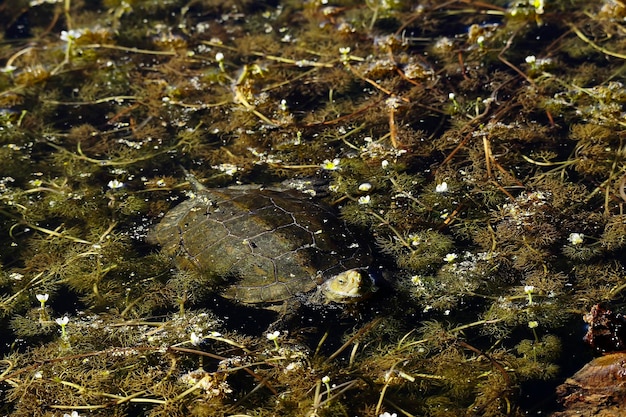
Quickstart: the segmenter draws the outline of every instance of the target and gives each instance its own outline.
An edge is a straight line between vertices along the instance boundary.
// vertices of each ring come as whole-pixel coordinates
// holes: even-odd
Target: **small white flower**
[[[416,234],[410,234],[408,238],[409,238],[410,244],[413,246],[418,246],[421,242],[422,240],[420,236]]]
[[[358,204],[359,204],[363,205],[370,204],[371,201],[371,197],[368,195],[364,196],[362,196],[358,198]]]
[[[532,295],[535,288],[534,286],[530,285],[526,285],[524,288],[524,292],[527,294],[528,298],[528,305],[532,305],[533,303]]]
[[[266,336],[268,340],[273,340],[271,341],[277,340],[280,335],[280,332],[277,330],[271,333],[266,333],[268,334]]]
[[[458,257],[458,255],[454,253],[449,253],[444,257],[444,261],[451,263],[455,261]]]
[[[340,165],[341,161],[339,158],[336,158],[331,161],[329,160],[325,160],[321,166],[323,170],[331,171],[335,171],[340,169]]]
[[[391,109],[395,109],[399,108],[401,104],[400,100],[396,97],[392,96],[385,101],[387,108]]]
[[[198,346],[202,343],[203,339],[201,334],[199,335],[198,335],[194,332],[192,332],[190,336],[190,340],[193,346]]]
[[[64,317],[55,319],[55,322],[59,325],[63,327],[64,326],[68,324],[69,320],[68,316],[62,316]]]
[[[322,382],[325,384],[328,384],[330,381],[330,377],[327,375],[322,378]]]
[[[25,276],[22,274],[17,272],[13,272],[9,274],[9,278],[12,280],[17,281],[21,281],[21,279]]]
[[[36,294],[36,296],[37,300],[43,304],[44,303],[49,299],[49,294]]]
[[[570,233],[568,240],[572,245],[578,245],[582,243],[583,243],[584,238],[584,234],[580,233]]]
[[[17,68],[17,67],[10,65],[5,65],[4,67],[0,68],[0,72],[5,73],[10,73],[16,70]]]
[[[80,417],[80,416],[77,411],[72,411],[71,414],[66,413],[62,416],[65,417]]]
[[[455,93],[451,92],[450,92],[448,96],[449,98],[449,100],[454,101],[456,96],[455,97]]]
[[[395,413],[390,414],[389,412],[385,412],[381,414],[380,413],[379,417],[397,417],[397,414]]]
[[[447,182],[443,182],[436,185],[435,192],[440,193],[446,193],[448,190],[448,186]]]
[[[107,186],[111,189],[118,189],[124,187],[124,183],[119,181],[116,179],[108,182]]]
[[[351,49],[350,47],[340,47],[339,50],[340,54],[346,56],[344,55],[348,55],[350,53]]]
[[[527,64],[531,64],[531,65],[535,63],[536,61],[536,57],[533,55],[528,55],[530,56],[526,56],[525,61]]]
[[[68,31],[61,31],[61,34],[60,39],[63,41],[68,42],[72,40],[76,40],[82,36],[81,32],[77,30],[70,30]]]
[[[531,329],[533,329],[537,327],[538,327],[538,322],[536,321],[529,321],[528,323],[528,327]]]
[[[359,191],[364,192],[370,191],[372,188],[372,184],[367,182],[360,184],[358,188]]]
[[[42,379],[43,377],[43,375],[41,371],[36,371],[34,375],[32,376],[36,379]]]
[[[217,62],[222,62],[224,59],[224,54],[222,52],[218,52],[215,54],[215,58]]]
[[[381,167],[384,169],[387,169],[389,165],[389,161],[385,160],[384,159],[381,163]]]

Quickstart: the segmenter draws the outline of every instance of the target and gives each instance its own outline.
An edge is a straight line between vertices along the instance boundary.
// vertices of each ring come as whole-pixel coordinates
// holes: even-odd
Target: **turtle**
[[[376,289],[372,278],[368,271],[371,261],[371,251],[348,228],[333,208],[298,190],[253,185],[218,188],[206,188],[191,175],[186,175],[195,190],[189,198],[171,209],[149,233],[148,241],[160,245],[163,252],[172,258],[179,269],[191,268],[212,283],[222,283],[218,287],[223,297],[243,304],[277,309],[300,295],[311,294],[306,300],[324,303],[353,303],[366,297]]]

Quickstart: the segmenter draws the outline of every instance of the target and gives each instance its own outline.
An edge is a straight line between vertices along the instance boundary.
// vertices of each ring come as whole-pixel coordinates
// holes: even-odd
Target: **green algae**
[[[580,315],[598,302],[620,305],[626,287],[622,254],[626,241],[626,166],[624,156],[624,4],[611,0],[590,4],[581,1],[453,2],[355,1],[336,2],[88,1],[13,2],[0,7],[0,292],[4,359],[0,360],[1,413],[14,416],[81,415],[350,415],[515,416],[533,411],[531,386],[547,379],[554,387],[565,377],[558,368],[572,359],[560,346],[579,342]],[[231,325],[224,316],[240,310],[225,310],[197,276],[173,269],[171,260],[144,242],[148,229],[188,191],[181,165],[214,186],[316,178],[326,181],[320,197],[335,205],[352,228],[361,229],[379,256],[380,293],[360,311],[311,312],[319,320],[284,330],[272,338]]]

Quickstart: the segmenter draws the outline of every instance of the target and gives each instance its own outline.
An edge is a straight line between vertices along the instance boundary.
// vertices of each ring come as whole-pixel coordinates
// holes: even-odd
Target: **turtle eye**
[[[344,278],[340,278],[337,280],[339,284],[343,285],[345,284],[345,280]]]

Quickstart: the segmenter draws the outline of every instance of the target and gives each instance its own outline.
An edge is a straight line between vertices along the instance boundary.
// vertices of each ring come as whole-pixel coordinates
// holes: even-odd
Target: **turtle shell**
[[[564,410],[551,414],[552,417],[578,417],[583,416],[606,417],[626,417],[626,352],[617,352],[596,358],[587,364],[556,389],[559,402],[563,405]]]
[[[371,260],[367,245],[362,245],[349,231],[333,209],[296,190],[281,191],[256,188],[221,188],[199,190],[194,197],[178,205],[169,212],[151,233],[149,240],[162,246],[164,252],[175,258],[180,268],[190,264],[213,282],[226,281],[223,296],[247,304],[282,302],[297,294],[311,291],[327,279],[352,268],[366,268]]]

